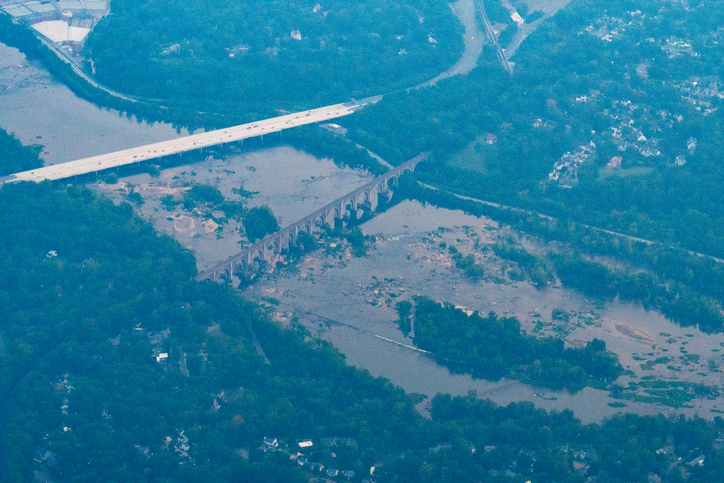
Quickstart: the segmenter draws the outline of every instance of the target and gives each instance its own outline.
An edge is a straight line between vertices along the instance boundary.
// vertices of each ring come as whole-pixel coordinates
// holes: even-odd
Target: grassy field
[[[486,156],[491,155],[493,151],[497,149],[495,145],[488,145],[486,142],[486,135],[481,135],[472,142],[464,149],[451,158],[447,163],[457,168],[486,173]]]
[[[636,167],[625,169],[612,169],[603,167],[599,169],[599,173],[598,175],[599,179],[604,179],[608,177],[624,177],[643,176],[648,175],[652,173],[654,169],[653,167]]]

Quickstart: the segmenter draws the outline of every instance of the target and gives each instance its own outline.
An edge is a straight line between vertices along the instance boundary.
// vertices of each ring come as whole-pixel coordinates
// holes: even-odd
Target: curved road
[[[100,84],[88,75],[77,65],[71,60],[60,50],[55,45],[55,44],[36,32],[36,35],[49,49],[55,53],[58,58],[70,66],[73,71],[80,77],[94,87],[120,99],[131,102],[139,102],[139,100],[116,92]]]

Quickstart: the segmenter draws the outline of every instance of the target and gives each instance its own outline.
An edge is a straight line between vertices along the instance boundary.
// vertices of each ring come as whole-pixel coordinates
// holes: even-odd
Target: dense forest
[[[437,360],[457,372],[470,373],[475,377],[496,380],[502,377],[517,378],[533,384],[559,390],[565,388],[571,391],[578,391],[588,384],[613,382],[623,371],[614,354],[607,352],[605,342],[595,339],[582,348],[564,348],[564,340],[553,338],[539,338],[522,333],[518,319],[507,317],[502,318],[491,312],[486,318],[476,312],[469,315],[449,304],[437,303],[427,297],[414,297],[412,324],[414,328],[414,341],[416,346],[434,353]],[[401,311],[401,322],[406,317]]]
[[[649,2],[641,0],[577,0],[535,31],[517,53],[514,77],[507,77],[488,48],[470,75],[447,79],[434,87],[407,92],[398,90],[443,71],[460,50],[460,29],[445,3],[337,2],[329,5],[238,2],[234,4],[122,2],[89,39],[88,50],[104,83],[129,93],[162,100],[126,104],[84,86],[25,30],[0,15],[0,38],[56,69],[56,75],[96,101],[158,116],[164,101],[175,106],[165,114],[188,125],[206,125],[395,89],[380,103],[345,121],[352,139],[396,163],[428,150],[434,154],[416,171],[422,180],[441,188],[522,208],[516,211],[480,204],[409,182],[406,194],[428,202],[494,217],[547,240],[565,241],[569,250],[537,257],[509,245],[495,249],[525,271],[550,270],[563,284],[595,297],[620,297],[660,309],[677,322],[721,332],[724,274],[721,265],[688,249],[724,257],[720,112],[716,98],[699,101],[693,83],[721,73],[724,45],[718,42],[724,7],[708,2]],[[293,322],[284,328],[228,287],[192,281],[196,271],[193,255],[134,215],[130,204],[116,206],[83,188],[42,183],[4,186],[0,197],[0,481],[227,481],[300,482],[341,470],[338,480],[449,482],[505,481],[574,482],[686,481],[719,483],[724,472],[724,419],[623,415],[585,426],[570,411],[546,412],[524,402],[502,407],[471,394],[465,397],[435,396],[425,418],[415,408],[424,399],[345,364],[343,355]],[[514,319],[468,314],[425,298],[399,307],[401,327],[450,368],[483,377],[513,377],[547,387],[577,389],[588,383],[614,380],[621,368],[599,340],[579,349],[565,348],[561,340],[528,338]],[[348,164],[381,169],[361,148],[311,129],[286,140],[343,153]],[[39,166],[38,152],[0,131],[0,175]],[[595,148],[567,185],[551,182],[550,171],[564,155],[594,142]],[[623,147],[611,133],[631,120],[637,138],[658,139],[657,143]],[[275,228],[273,214],[258,210],[249,215],[258,237]],[[220,202],[216,191],[197,187],[182,202],[192,205]],[[470,258],[457,253],[456,265],[476,278],[484,275]],[[652,245],[593,229],[583,223],[653,240]],[[600,256],[615,256],[631,267],[621,271],[601,262]],[[490,8],[495,18],[515,30],[502,9]],[[347,234],[349,241],[364,248],[362,232]],[[623,157],[618,171],[606,167],[617,154]],[[542,219],[534,210],[559,217]]]
[[[583,425],[569,411],[548,413],[524,402],[503,408],[474,397],[437,396],[431,403],[431,420],[420,416],[414,408],[420,397],[406,394],[386,381],[345,365],[342,356],[328,344],[312,339],[300,326],[278,327],[260,309],[221,284],[194,282],[195,266],[192,256],[167,236],[159,236],[126,205],[116,206],[82,188],[55,189],[49,184],[23,184],[0,189],[2,275],[0,279],[0,461],[3,482],[26,481],[39,478],[57,481],[306,481],[319,472],[319,466],[346,471],[353,482],[372,477],[376,481],[556,481],[585,482],[590,475],[609,482],[630,482],[656,475],[671,481],[717,482],[724,468],[723,421],[659,417],[618,416],[601,424]],[[297,441],[313,441],[311,449],[300,449]]]
[[[235,113],[237,117],[259,118],[276,109],[297,109],[302,106],[313,107],[405,88],[432,78],[454,63],[462,47],[459,23],[445,3],[432,1],[403,2],[386,0],[355,2],[347,0],[286,2],[254,1],[188,3],[177,1],[162,3],[119,0],[113,3],[113,13],[96,27],[86,43],[87,57],[93,60],[99,79],[104,83],[123,92],[162,100],[179,107],[216,113]]]
[[[425,181],[470,196],[502,202],[590,224],[720,257],[724,254],[722,194],[721,115],[717,83],[723,51],[717,33],[724,14],[724,6],[692,1],[688,10],[678,2],[618,1],[580,1],[561,11],[531,34],[515,56],[515,74],[509,79],[498,66],[491,50],[484,51],[478,68],[465,77],[449,79],[432,88],[395,95],[343,122],[354,139],[395,163],[427,149],[435,153],[435,163],[428,163]],[[594,141],[594,154],[581,164],[570,186],[548,181],[557,161]],[[694,54],[671,52],[671,45],[693,45]],[[605,168],[612,158],[620,155],[623,161],[619,170]],[[604,30],[619,32],[608,41],[602,38]],[[497,143],[485,143],[486,133],[495,133]]]
[[[4,130],[0,128],[0,152],[2,155],[0,158],[0,177],[15,173],[43,166],[42,160],[38,157],[41,150],[39,146],[25,146],[14,136],[8,133]]]
[[[715,333],[724,331],[724,317],[720,308],[724,302],[724,264],[677,247],[645,242],[576,223],[569,219],[555,219],[524,210],[494,206],[459,197],[447,191],[427,188],[411,178],[401,178],[400,195],[449,209],[459,209],[476,216],[486,216],[500,221],[547,242],[562,242],[556,252],[535,256],[520,248],[502,245],[493,247],[495,253],[504,259],[514,262],[526,275],[528,280],[540,287],[557,277],[563,285],[599,299],[619,299],[641,303],[646,309],[656,309],[679,325],[697,327],[704,332]],[[454,255],[456,266],[466,272],[478,270],[477,266],[458,262],[472,259],[472,255]],[[613,257],[623,264],[614,269],[605,257]]]

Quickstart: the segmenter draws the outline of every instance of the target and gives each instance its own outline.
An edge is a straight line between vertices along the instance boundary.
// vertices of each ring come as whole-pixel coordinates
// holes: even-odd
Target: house
[[[692,137],[689,137],[687,141],[687,148],[691,154],[695,152],[697,146],[697,142],[696,138]]]
[[[494,144],[498,142],[498,136],[492,133],[488,133],[486,136],[486,143],[490,145]]]
[[[611,159],[607,164],[607,168],[615,169],[620,168],[621,168],[622,158],[621,156],[615,156],[611,158]]]
[[[339,474],[339,470],[335,469],[328,469],[326,472],[329,477],[335,477]]]
[[[719,450],[724,449],[724,435],[720,434],[718,438],[713,442],[712,446],[714,449]]]
[[[163,50],[162,49],[161,55],[165,56],[170,54],[171,53],[177,53],[180,51],[181,45],[177,43],[176,43]]]
[[[584,460],[586,459],[588,455],[586,451],[580,450],[582,451],[575,451],[573,454],[574,458],[578,460]]]
[[[675,160],[675,164],[678,166],[684,166],[686,163],[686,159],[684,155],[678,155]]]
[[[309,467],[311,471],[323,471],[324,467],[323,464],[316,462],[314,462],[310,464]]]
[[[442,450],[447,449],[451,449],[452,445],[448,443],[444,443],[446,444],[440,444],[435,447],[430,447],[429,450],[430,453],[436,453]]]
[[[168,353],[159,353],[156,357],[157,362],[159,363],[166,362],[168,358]]]
[[[645,147],[640,150],[640,152],[644,157],[648,157],[657,156],[661,154],[660,151],[650,147]]]
[[[302,441],[298,443],[299,447],[302,448],[307,448],[313,446],[313,442],[310,440],[305,440],[307,441]]]
[[[300,31],[296,29],[295,29],[291,31],[291,37],[296,40],[302,40],[302,37]]]
[[[674,454],[675,448],[673,445],[669,445],[656,450],[656,454],[670,455]]]
[[[278,448],[278,442],[276,438],[273,438],[275,439],[265,437],[263,440],[261,447],[258,449],[261,449],[266,452],[271,450],[272,451]]]
[[[54,454],[51,452],[47,450],[40,448],[36,450],[36,455],[34,459],[37,463],[47,462],[45,461],[50,460],[54,461]]]
[[[355,477],[355,472],[350,470],[343,472],[343,476],[348,479],[351,479]]]

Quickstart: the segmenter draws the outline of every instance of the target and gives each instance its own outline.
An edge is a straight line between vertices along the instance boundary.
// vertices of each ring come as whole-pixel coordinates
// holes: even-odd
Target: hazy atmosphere
[[[235,0],[224,3],[0,0],[0,482],[419,482],[602,483],[721,482],[724,477],[724,139],[721,105],[724,99],[724,5],[700,0],[399,0],[282,2]]]

